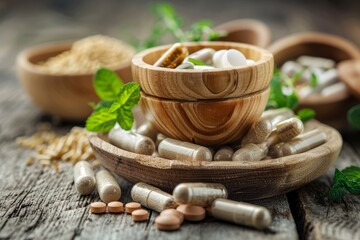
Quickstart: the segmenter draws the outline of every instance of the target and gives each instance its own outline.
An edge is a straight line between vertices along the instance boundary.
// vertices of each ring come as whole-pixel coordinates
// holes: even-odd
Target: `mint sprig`
[[[112,129],[117,122],[124,130],[130,130],[133,124],[134,120],[132,109],[136,106],[140,99],[140,85],[134,82],[123,84],[122,80],[117,76],[115,72],[105,68],[101,68],[96,72],[93,83],[96,92],[101,100],[97,105],[93,106],[93,112],[91,116],[89,116],[86,122],[86,129],[95,132],[106,132]]]
[[[187,60],[197,66],[209,66],[207,64],[197,59],[192,58],[188,58]]]
[[[360,168],[355,166],[350,166],[341,171],[335,168],[335,172],[333,180],[333,185],[328,194],[328,199],[331,201],[338,201],[342,198],[347,194],[352,194],[356,195],[360,194]]]

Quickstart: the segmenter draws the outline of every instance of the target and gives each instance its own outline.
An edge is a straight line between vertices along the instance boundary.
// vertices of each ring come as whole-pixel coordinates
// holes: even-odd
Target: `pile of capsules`
[[[302,73],[299,79],[296,83],[297,92],[301,98],[305,98],[318,95],[325,97],[339,95],[348,95],[348,90],[345,84],[338,80],[338,70],[337,72],[335,61],[330,59],[317,57],[307,56],[301,56],[295,61],[288,61],[283,64],[281,68],[281,72],[291,77],[295,74],[303,72]],[[315,76],[317,83],[311,87],[311,78]]]
[[[158,133],[152,123],[147,122],[134,131],[125,131],[118,127],[113,128],[109,133],[109,139],[111,143],[120,148],[131,152],[174,160],[185,161],[259,161],[265,159],[277,158],[304,152],[319,146],[327,141],[327,135],[319,129],[315,129],[304,132],[304,126],[301,120],[294,116],[293,110],[285,108],[281,109],[267,110],[262,115],[259,121],[254,124],[240,142],[236,142],[225,146],[211,147],[203,146],[170,138]]]
[[[255,61],[251,59],[246,59],[243,53],[235,49],[225,49],[217,51],[211,48],[204,48],[200,50],[189,55],[188,49],[183,45],[179,43],[176,43],[171,47],[155,62],[154,66],[162,67],[166,68],[185,69],[198,69],[202,70],[207,69],[222,68],[237,67],[249,65],[255,63]],[[201,62],[201,65],[195,64],[190,59],[194,59]]]
[[[125,212],[131,215],[134,222],[148,221],[149,217],[149,212],[141,206],[161,213],[155,219],[155,225],[158,230],[171,231],[179,229],[184,220],[191,222],[195,222],[204,220],[207,214],[218,219],[252,227],[259,229],[263,229],[269,226],[271,222],[271,215],[268,209],[263,207],[247,203],[228,200],[228,192],[225,186],[215,183],[183,183],[176,186],[172,195],[148,184],[140,182],[134,185],[131,191],[132,202],[127,203],[124,209],[124,204],[119,201],[121,194],[121,190],[118,183],[111,173],[104,169],[97,172],[96,178],[90,164],[84,161],[80,161],[75,165],[74,172],[75,189],[82,195],[87,195],[93,192],[97,185],[97,191],[100,197],[103,202],[94,202],[90,204],[90,211],[95,214],[102,214],[106,212],[113,213],[120,213]]]

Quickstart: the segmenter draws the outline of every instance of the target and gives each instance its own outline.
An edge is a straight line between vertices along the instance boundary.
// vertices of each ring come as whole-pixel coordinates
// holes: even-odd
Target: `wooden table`
[[[88,204],[99,199],[96,193],[86,197],[79,196],[74,189],[72,166],[68,164],[60,164],[60,173],[55,173],[53,169],[43,168],[39,165],[27,166],[25,162],[31,152],[17,145],[14,141],[16,137],[34,133],[36,124],[50,121],[49,116],[44,116],[38,108],[32,104],[17,82],[14,63],[16,55],[22,48],[42,42],[81,37],[99,32],[117,36],[124,36],[129,31],[143,37],[152,23],[146,20],[149,16],[146,5],[137,0],[125,6],[115,0],[101,5],[101,11],[97,11],[96,1],[80,1],[76,7],[69,1],[51,1],[43,5],[41,0],[34,3],[7,2],[0,4],[0,188],[0,239],[287,239],[360,239],[360,197],[348,196],[340,203],[329,204],[325,198],[331,184],[334,168],[315,181],[296,191],[269,199],[253,202],[267,207],[273,215],[273,221],[269,229],[260,231],[219,221],[209,217],[205,222],[191,224],[185,222],[180,231],[170,233],[157,231],[153,223],[158,213],[152,211],[148,222],[134,224],[129,216],[124,214],[118,215],[107,214],[102,216],[90,214]],[[264,21],[272,28],[275,39],[293,32],[308,30],[320,30],[342,35],[360,45],[359,24],[359,4],[350,5],[351,1],[337,2],[340,6],[323,5],[326,1],[309,2],[302,5],[296,2],[287,5],[282,2],[260,9],[259,2],[243,4],[234,1],[230,3],[208,2],[204,11],[204,2],[194,0],[193,7],[189,8],[179,1],[176,5],[181,14],[187,16],[186,23],[202,18],[212,18],[218,23],[241,17],[256,17]],[[334,167],[343,168],[350,165],[360,165],[360,145],[359,132],[344,132],[344,146]],[[130,201],[131,184],[119,178],[123,192],[121,199],[124,203]],[[54,129],[60,131],[68,130],[74,123],[60,122],[52,125]],[[218,8],[223,10],[220,15]],[[332,23],[337,22],[336,28]]]

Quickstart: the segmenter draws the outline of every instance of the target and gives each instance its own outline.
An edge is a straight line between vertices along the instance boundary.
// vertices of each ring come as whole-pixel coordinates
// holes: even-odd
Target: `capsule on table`
[[[188,53],[188,49],[183,45],[179,43],[176,43],[168,49],[155,63],[154,66],[160,67],[171,68],[175,68],[182,63],[185,58],[187,57]]]
[[[210,64],[212,63],[212,58],[214,54],[216,51],[214,49],[210,48],[204,48],[191,54],[187,57],[185,58],[184,62],[185,62],[190,58],[198,60],[205,63]]]
[[[334,61],[331,59],[318,57],[308,56],[300,56],[297,60],[298,63],[306,67],[315,67],[328,69],[336,67],[335,66],[335,61]]]
[[[232,158],[233,161],[259,161],[264,158],[265,158],[268,152],[268,150],[267,143],[256,144],[250,143],[246,145],[245,145],[235,152]]]
[[[74,182],[76,190],[82,195],[86,195],[91,194],[94,190],[96,186],[96,182],[93,170],[91,166],[88,162],[84,161],[80,161],[75,164],[74,169]]]
[[[124,129],[118,128],[113,128],[109,133],[109,138],[110,142],[116,146],[125,150],[140,154],[151,155],[155,150],[155,145],[153,141],[149,138],[133,132],[122,130]]]
[[[319,146],[327,141],[327,138],[325,133],[317,129],[313,130],[302,134],[290,141],[286,143],[282,146],[282,152],[283,156],[286,156],[301,153],[307,151],[316,147]]]
[[[254,143],[256,144],[264,142],[272,132],[273,128],[271,121],[267,119],[260,119],[256,124],[252,126],[244,137],[241,142],[242,146],[243,146],[250,143]]]
[[[271,224],[271,215],[268,209],[263,207],[247,203],[242,202],[238,202],[226,199],[216,199],[212,204],[211,213],[213,217],[223,220],[231,222],[237,224],[244,225],[252,227],[259,229],[263,229],[267,227]]]
[[[176,208],[177,206],[176,202],[174,200],[173,196],[157,188],[145,183],[140,182],[134,185],[131,191],[131,196],[133,200],[148,208],[155,210],[155,211],[160,212],[166,209],[172,208]]]
[[[226,146],[221,148],[215,153],[213,161],[231,161],[232,159],[233,153],[234,155],[234,150],[231,148]]]
[[[212,161],[212,155],[211,151],[207,148],[196,144],[190,143],[168,138],[162,140],[159,145],[158,148],[158,152],[160,156],[168,159],[172,159],[188,161]]]
[[[213,183],[183,183],[176,186],[173,192],[174,200],[179,204],[184,204],[202,206],[210,206],[215,199],[220,198],[227,198],[228,192],[225,186],[221,184]]]
[[[141,135],[149,138],[155,141],[157,136],[158,132],[156,128],[152,122],[148,121],[147,121],[139,127],[136,131],[137,133]]]
[[[108,171],[104,169],[97,172],[96,177],[97,186],[97,190],[101,200],[107,203],[114,201],[118,201],[120,199],[121,195],[121,190],[119,185],[117,181],[112,174]]]

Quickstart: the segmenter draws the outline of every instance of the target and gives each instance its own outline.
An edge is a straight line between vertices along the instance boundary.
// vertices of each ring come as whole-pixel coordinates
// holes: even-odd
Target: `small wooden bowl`
[[[149,121],[153,122],[156,127],[159,131],[167,136],[177,139],[204,145],[215,145],[233,142],[238,140],[244,135],[254,122],[259,119],[266,106],[269,94],[269,88],[260,92],[237,98],[221,100],[185,101],[167,100],[149,96],[143,93],[141,99],[141,106],[145,114]]]
[[[136,55],[132,61],[132,70],[134,81],[139,82],[143,91],[149,95],[169,99],[193,100],[206,99],[217,99],[238,97],[260,91],[268,87],[273,73],[273,58],[271,53],[266,50],[253,46],[245,44],[225,42],[202,42],[198,43],[186,43],[184,44],[188,49],[190,53],[197,51],[203,48],[212,48],[216,50],[233,48],[239,50],[248,58],[255,60],[255,64],[249,66],[233,68],[226,68],[210,70],[197,70],[191,69],[185,70],[171,69],[152,66],[155,62],[171,45],[161,46],[144,51]]]
[[[342,139],[339,133],[334,129],[315,121],[306,124],[308,129],[318,128],[327,134],[327,142],[320,146],[304,153],[294,155],[270,160],[264,160],[257,162],[226,161],[202,162],[189,162],[177,160],[170,160],[158,157],[153,157],[134,153],[126,151],[114,146],[105,140],[95,135],[90,136],[90,144],[97,158],[101,161],[103,166],[124,178],[132,183],[143,182],[150,184],[166,191],[170,193],[177,184],[187,182],[208,182],[221,183],[225,185],[229,192],[229,198],[241,200],[251,200],[271,197],[276,195],[283,194],[298,188],[312,181],[327,172],[337,157],[341,149],[342,143]]]
[[[57,74],[49,73],[38,65],[37,63],[44,61],[49,58],[57,55],[71,48],[71,42],[46,44],[27,49],[20,53],[17,59],[18,75],[22,85],[35,103],[44,111],[55,116],[65,119],[72,120],[83,120],[91,114],[92,110],[89,105],[90,102],[98,102],[99,100],[94,90],[92,81],[93,77],[93,73],[83,74]],[[115,70],[125,83],[132,80],[131,73],[131,57],[120,62]]]
[[[226,31],[227,35],[218,39],[220,41],[224,41],[244,43],[250,44],[265,48],[270,44],[271,40],[271,34],[270,30],[266,24],[258,20],[250,19],[238,19],[229,21],[214,27],[214,30],[221,31]]]
[[[306,55],[322,57],[332,59],[338,63],[348,59],[360,59],[360,54],[359,49],[352,43],[342,38],[335,36],[326,34],[309,32],[307,33],[301,33],[292,35],[279,40],[272,44],[269,49],[274,55],[275,62],[277,66],[280,66],[287,61],[295,59],[302,55]],[[304,99],[300,99],[300,104],[299,108],[313,108],[316,112],[316,118],[321,121],[337,128],[342,128],[344,124],[342,120],[346,120],[346,113],[350,106],[353,105],[353,100],[348,93],[347,95],[331,96],[327,97],[319,96],[309,97]]]

